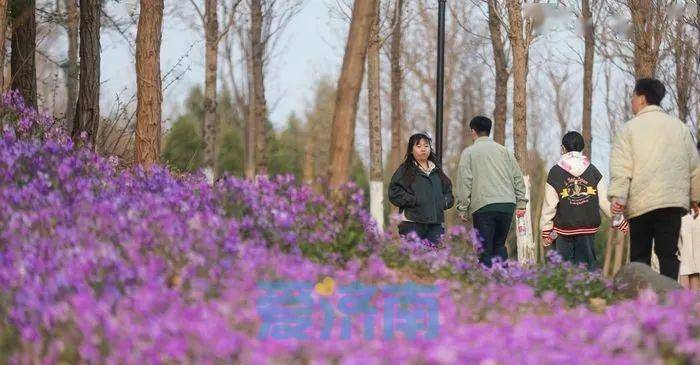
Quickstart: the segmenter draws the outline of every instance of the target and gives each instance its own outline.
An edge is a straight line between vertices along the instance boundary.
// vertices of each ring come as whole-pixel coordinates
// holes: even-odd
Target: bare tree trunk
[[[251,117],[255,127],[255,151],[256,173],[266,173],[267,167],[267,112],[264,83],[263,62],[265,51],[265,43],[262,38],[263,26],[263,17],[261,0],[251,0],[251,35],[250,33],[252,52],[252,68],[251,81],[253,90],[252,91]]]
[[[37,107],[37,101],[36,66],[35,60],[36,40],[36,22],[35,15],[36,9],[34,0],[25,0],[21,1],[13,1],[12,12],[11,68],[11,88],[19,91],[28,106]]]
[[[0,88],[2,88],[5,82],[4,75],[4,71],[6,51],[5,43],[6,37],[6,31],[8,27],[7,19],[8,9],[8,0],[0,0]]]
[[[461,128],[460,149],[462,151],[472,143],[469,136],[470,136],[469,130],[470,116],[474,114],[474,99],[471,90],[470,79],[465,78],[461,86],[461,107],[460,120]]]
[[[390,75],[391,93],[391,145],[389,169],[391,172],[397,168],[400,163],[402,153],[402,131],[404,122],[402,98],[403,72],[401,65],[402,43],[403,39],[402,18],[404,0],[396,0],[395,11],[392,23],[393,28],[390,49],[390,65],[391,71]]]
[[[205,59],[205,82],[203,108],[204,112],[203,129],[202,133],[205,147],[204,150],[204,165],[206,173],[212,183],[217,169],[216,163],[217,159],[216,146],[218,123],[216,110],[217,104],[217,93],[218,47],[219,29],[217,9],[217,0],[205,0],[205,40],[206,44]]]
[[[692,73],[694,68],[693,61],[692,40],[686,39],[687,35],[684,28],[685,25],[683,19],[678,19],[675,25],[675,33],[673,37],[673,54],[675,61],[675,77],[677,94],[676,99],[680,121],[687,122],[690,112],[689,104],[691,92],[691,81]]]
[[[376,16],[377,0],[356,0],[353,7],[352,16],[341,72],[338,82],[337,93],[331,132],[331,152],[329,168],[330,188],[336,188],[348,181],[354,143],[354,133],[357,110],[357,103],[361,87],[371,27]]]
[[[163,0],[140,0],[140,12],[136,42],[137,103],[137,117],[135,155],[135,163],[146,164],[156,163],[160,157],[161,134],[161,112],[162,96],[160,62],[160,51],[162,35],[163,8],[164,8]]]
[[[66,130],[71,132],[73,129],[78,93],[79,68],[78,64],[79,40],[79,11],[75,0],[65,0],[65,3],[67,15],[66,24],[68,36],[68,59],[67,72],[65,76],[66,80],[66,92],[67,96],[65,112]]]
[[[655,76],[662,36],[666,26],[665,21],[666,6],[665,2],[656,2],[653,0],[628,0],[628,6],[631,13],[633,26],[634,62],[635,78],[650,78]]]
[[[531,22],[524,23],[521,0],[506,0],[509,23],[508,34],[510,41],[513,58],[514,95],[513,100],[513,132],[515,156],[523,171],[526,188],[526,197],[530,197],[531,189],[527,147],[527,83],[529,48],[532,35]],[[525,235],[517,235],[517,242],[518,260],[522,263],[536,261],[536,251],[532,234],[530,201],[524,217],[526,226],[529,227]]]
[[[584,154],[592,159],[592,108],[593,86],[592,82],[594,63],[595,41],[595,32],[590,4],[590,0],[582,0],[582,14],[584,25],[584,63],[583,84],[582,133],[585,143]]]
[[[514,93],[513,100],[514,105],[513,112],[513,132],[515,151],[515,156],[521,167],[526,170],[527,166],[527,93],[528,55],[528,45],[523,34],[523,23],[521,2],[514,0],[507,0],[506,4],[507,8],[510,28],[508,32],[513,56],[513,75],[514,79],[513,92]],[[525,175],[529,175],[526,171]]]
[[[83,132],[87,133],[87,141],[95,148],[100,119],[99,99],[100,91],[100,28],[101,6],[100,0],[80,0],[80,86],[72,135],[76,139]]]
[[[244,134],[244,174],[247,180],[253,179],[256,174],[256,151],[255,147],[256,137],[256,128],[257,130],[255,115],[255,98],[252,81],[250,77],[252,73],[252,55],[247,53],[245,57],[246,63],[246,69],[249,76],[247,80],[247,93],[248,97],[247,106],[247,115]]]
[[[382,158],[382,137],[380,81],[380,50],[381,46],[379,17],[380,1],[377,0],[377,14],[372,25],[371,33],[368,48],[368,75],[367,79],[368,91],[369,119],[370,157],[370,211],[380,230],[384,228],[384,206],[383,202],[384,192]]]
[[[494,57],[495,67],[495,94],[493,118],[494,118],[494,140],[501,144],[505,144],[505,133],[507,109],[507,93],[509,76],[506,60],[504,41],[501,30],[501,25],[495,0],[487,0],[488,6],[489,21],[488,22],[490,35]]]

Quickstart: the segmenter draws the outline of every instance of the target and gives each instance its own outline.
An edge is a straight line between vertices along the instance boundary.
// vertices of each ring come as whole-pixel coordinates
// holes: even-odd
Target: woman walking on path
[[[431,140],[426,134],[418,133],[410,137],[404,162],[397,169],[393,175],[389,187],[388,196],[391,203],[399,208],[399,211],[402,215],[402,221],[399,225],[399,234],[405,235],[413,231],[422,239],[435,243],[444,232],[444,210],[450,209],[453,205],[452,182],[437,164],[437,158],[431,147]]]

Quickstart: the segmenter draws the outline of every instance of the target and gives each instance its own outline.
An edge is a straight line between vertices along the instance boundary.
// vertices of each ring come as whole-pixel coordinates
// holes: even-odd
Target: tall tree
[[[80,0],[80,61],[79,92],[72,134],[74,138],[85,132],[91,145],[95,148],[100,119],[99,97],[100,93],[100,34],[101,0]]]
[[[670,33],[672,37],[671,41],[673,49],[672,51],[675,64],[675,76],[676,102],[678,110],[678,118],[684,122],[687,122],[690,112],[690,101],[692,89],[692,75],[695,68],[695,62],[693,58],[693,40],[686,30],[686,25],[682,15],[680,13],[674,23],[674,30]]]
[[[376,14],[372,25],[367,57],[368,71],[367,81],[368,87],[369,120],[370,166],[370,212],[377,223],[379,228],[383,230],[384,222],[384,208],[383,203],[384,191],[382,157],[382,133],[381,110],[380,77],[380,49],[382,45],[382,41],[380,35],[380,24],[379,20],[380,4],[380,0],[376,0]]]
[[[364,73],[365,62],[372,25],[376,16],[377,0],[356,0],[353,5],[352,16],[340,76],[338,82],[337,93],[331,133],[331,159],[329,167],[329,179],[330,187],[335,188],[347,182],[350,172],[354,142],[354,134],[357,105]]]
[[[531,213],[529,200],[531,191],[530,186],[530,165],[528,160],[527,143],[527,80],[529,57],[529,47],[533,40],[534,32],[532,15],[524,15],[521,0],[506,0],[509,27],[508,32],[513,59],[512,63],[513,79],[513,133],[516,159],[524,173],[528,202],[525,219],[527,225],[531,228]],[[518,261],[536,261],[536,251],[530,228],[525,236],[518,235]]]
[[[585,143],[585,148],[584,152],[587,156],[592,157],[592,113],[593,85],[592,81],[594,66],[595,38],[595,31],[594,22],[591,9],[591,0],[582,0],[581,5],[581,20],[583,24],[584,40],[583,88],[582,111],[582,133]]]
[[[263,65],[265,54],[266,42],[263,38],[263,7],[262,0],[251,0],[251,18],[250,39],[252,52],[251,57],[250,86],[252,89],[250,95],[250,123],[254,133],[256,170],[257,173],[265,173],[267,168],[267,108],[265,94]]]
[[[252,51],[246,46],[245,63],[248,76],[247,101],[247,106],[244,111],[246,112],[246,122],[244,126],[244,174],[247,179],[252,179],[256,174],[256,161],[257,157],[256,150],[256,135],[257,125],[255,101],[255,95],[252,84],[252,57]],[[249,36],[247,41],[250,42]],[[231,78],[235,79],[235,76]]]
[[[136,141],[135,146],[135,163],[148,164],[157,162],[160,154],[161,134],[161,112],[162,96],[160,62],[160,51],[162,35],[163,8],[164,8],[163,0],[140,0],[140,13],[136,41],[137,105]]]
[[[647,78],[655,76],[659,57],[660,48],[663,38],[668,26],[668,13],[669,1],[663,0],[626,0],[626,4],[630,11],[632,24],[632,31],[634,66],[635,78]]]
[[[502,35],[501,17],[497,2],[494,0],[487,0],[488,10],[488,24],[495,66],[495,89],[494,110],[493,114],[494,122],[494,140],[501,144],[505,144],[505,133],[507,109],[507,95],[509,75],[505,50],[505,41]]]
[[[204,149],[204,162],[205,168],[211,181],[213,181],[214,173],[217,169],[216,162],[217,153],[216,148],[216,143],[218,124],[216,109],[217,94],[218,52],[219,28],[217,6],[217,0],[205,0],[204,28],[205,32],[205,78],[204,101],[203,105],[204,109],[203,129]]]
[[[515,156],[521,167],[526,168],[527,148],[527,81],[529,57],[529,46],[532,41],[533,34],[530,22],[523,19],[523,11],[521,2],[514,0],[507,0],[506,3],[509,23],[508,36],[510,40],[513,62],[513,132],[515,151]]]
[[[211,180],[219,170],[216,165],[218,160],[217,141],[219,126],[219,121],[217,109],[218,50],[219,43],[233,25],[237,8],[242,0],[232,0],[230,6],[224,4],[223,11],[225,19],[222,25],[219,21],[219,0],[204,0],[204,10],[203,14],[196,0],[190,0],[200,19],[204,29],[205,43],[205,64],[203,108],[204,112],[201,132],[204,143],[204,164],[205,172]],[[232,50],[229,46],[226,51],[231,58]]]
[[[4,70],[6,51],[5,43],[6,37],[6,31],[8,27],[7,21],[8,9],[8,0],[0,0],[0,39],[2,44],[0,44],[0,89],[4,84]]]
[[[66,129],[72,132],[74,123],[75,113],[78,96],[78,92],[79,68],[78,64],[79,42],[79,20],[80,16],[77,4],[75,0],[65,0],[66,13],[65,22],[68,38],[68,52],[67,63],[64,68],[66,71],[65,77],[66,87],[66,106],[64,115],[66,122]]]
[[[11,61],[11,88],[19,91],[24,98],[26,103],[31,106],[36,107],[37,103],[36,64],[35,60],[36,40],[36,6],[34,0],[12,0],[10,3],[10,13],[12,20]]]
[[[244,169],[246,178],[251,178],[258,173],[264,173],[267,168],[269,151],[268,140],[273,137],[269,126],[267,106],[265,91],[265,74],[269,61],[269,55],[274,49],[284,28],[289,24],[291,20],[302,8],[303,0],[252,0],[246,2],[249,12],[245,14],[250,17],[245,20],[246,26],[236,26],[235,37],[228,37],[224,51],[229,55],[231,40],[238,42],[244,55],[246,72],[242,74],[244,81],[238,82],[229,57],[226,61],[229,69],[230,83],[234,96],[237,101],[239,112],[244,118]]]
[[[389,170],[392,171],[397,168],[400,163],[404,120],[402,93],[403,83],[403,71],[401,63],[401,57],[403,50],[403,14],[404,0],[395,0],[395,4],[394,13],[391,24],[392,28],[391,36],[390,55],[390,82],[391,94],[390,98],[391,110],[391,144]]]

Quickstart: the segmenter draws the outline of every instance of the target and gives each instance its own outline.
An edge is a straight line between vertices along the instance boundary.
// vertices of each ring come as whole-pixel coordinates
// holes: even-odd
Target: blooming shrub
[[[48,117],[26,107],[13,91],[2,97],[2,137],[0,141],[0,332],[0,363],[27,364],[216,364],[229,363],[370,364],[399,363],[432,364],[473,363],[489,364],[700,363],[700,307],[694,293],[673,293],[663,302],[650,292],[633,301],[612,303],[611,286],[598,275],[554,261],[541,267],[522,267],[512,262],[486,270],[476,263],[477,249],[469,243],[471,234],[460,227],[450,231],[441,246],[429,247],[414,238],[403,240],[390,233],[380,234],[362,207],[363,195],[350,185],[345,193],[328,199],[284,176],[247,181],[228,177],[210,186],[201,175],[175,176],[161,166],[118,170],[116,162],[74,144]],[[393,340],[380,335],[388,319],[380,315],[371,323],[343,316],[343,290],[352,289],[355,282],[378,289],[405,284],[411,278],[435,290],[439,329],[435,337],[398,332]],[[263,308],[268,290],[286,282],[300,285],[290,304],[309,303],[310,325],[301,332],[306,338],[276,339],[266,335]],[[369,310],[385,307],[392,294],[387,290],[368,297]],[[608,299],[609,307],[593,310],[583,304],[596,297]],[[341,323],[347,323],[348,336],[342,338]],[[374,338],[364,338],[369,329],[376,329]]]

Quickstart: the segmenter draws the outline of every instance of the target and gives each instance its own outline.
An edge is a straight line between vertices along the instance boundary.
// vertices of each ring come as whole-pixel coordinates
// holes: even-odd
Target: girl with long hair
[[[402,215],[402,221],[399,225],[399,234],[405,235],[413,231],[421,238],[435,243],[444,232],[444,211],[451,208],[454,203],[454,197],[452,193],[452,183],[438,164],[436,154],[432,149],[430,137],[422,133],[416,133],[409,138],[407,149],[404,161],[397,169],[390,182],[388,194],[390,202],[397,207]]]

